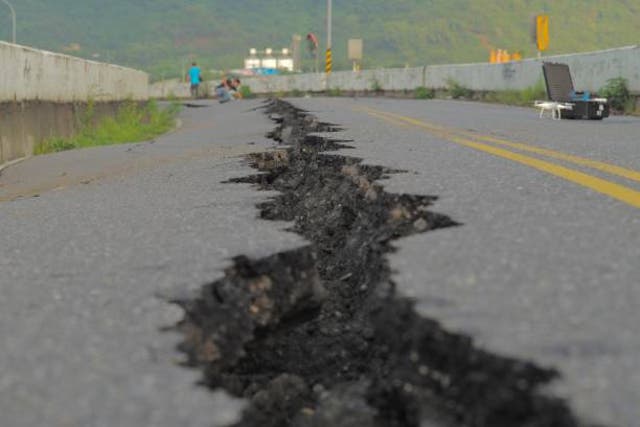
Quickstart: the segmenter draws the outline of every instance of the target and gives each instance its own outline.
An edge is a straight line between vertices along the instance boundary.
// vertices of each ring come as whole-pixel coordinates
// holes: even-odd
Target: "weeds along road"
[[[639,151],[640,119],[614,116],[601,122],[540,119],[534,110],[454,101],[416,101],[362,98],[358,99],[294,99],[293,104],[316,115],[321,121],[339,124],[345,131],[331,136],[346,140],[356,149],[342,154],[365,158],[365,162],[408,171],[383,181],[386,191],[440,196],[432,209],[463,225],[409,237],[398,244],[399,251],[390,257],[400,291],[415,298],[420,313],[441,320],[447,328],[472,334],[482,346],[498,353],[525,358],[559,369],[564,377],[556,386],[555,392],[567,397],[578,414],[613,425],[640,426],[640,267],[640,161]]]
[[[287,224],[257,220],[256,204],[271,196],[244,184],[221,184],[227,180],[255,173],[241,156],[273,146],[264,135],[276,125],[258,110],[259,100],[185,109],[182,129],[149,143],[103,147],[34,158],[5,170],[0,177],[0,370],[0,409],[4,426],[64,426],[97,425],[192,426],[227,425],[238,417],[243,403],[220,391],[213,395],[195,385],[201,374],[176,365],[181,356],[173,349],[181,337],[161,330],[179,320],[181,313],[161,296],[186,293],[220,277],[234,255],[262,257],[303,245],[302,237],[283,231]],[[399,250],[390,257],[393,277],[401,293],[414,297],[421,315],[441,320],[446,328],[472,335],[487,350],[557,368],[564,376],[550,392],[566,397],[578,415],[614,426],[639,426],[640,376],[640,310],[640,223],[640,159],[636,152],[639,119],[613,117],[601,122],[540,120],[534,110],[461,102],[320,98],[290,100],[294,105],[345,130],[328,136],[346,140],[353,148],[340,154],[364,158],[366,163],[407,171],[380,181],[387,192],[440,196],[431,209],[463,225],[412,236],[393,243]]]
[[[177,322],[182,314],[159,295],[196,288],[220,276],[230,257],[240,253],[261,256],[301,244],[298,236],[280,231],[281,225],[256,220],[255,203],[269,197],[246,186],[221,184],[223,180],[252,173],[242,156],[274,145],[264,136],[274,125],[259,111],[249,111],[262,103],[258,101],[184,109],[180,129],[151,143],[101,147],[36,157],[5,170],[0,178],[0,368],[0,410],[3,426],[197,426],[226,425],[237,418],[242,403],[220,392],[213,397],[206,389],[196,386],[200,373],[176,365],[182,356],[174,350],[181,336],[160,330]]]

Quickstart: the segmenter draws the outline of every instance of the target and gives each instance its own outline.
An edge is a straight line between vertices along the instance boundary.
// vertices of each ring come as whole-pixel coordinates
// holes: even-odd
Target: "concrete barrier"
[[[0,164],[32,154],[34,146],[45,138],[70,135],[79,112],[83,110],[83,105],[92,99],[96,104],[96,112],[107,114],[114,111],[114,104],[125,100],[146,101],[149,97],[149,79],[146,73],[136,70],[109,64],[105,64],[4,42],[0,42]]]
[[[190,91],[190,84],[179,80],[180,79],[170,79],[172,80],[167,80],[156,82],[150,85],[150,96],[157,99],[178,98],[188,98],[191,96]]]
[[[55,102],[85,102],[90,99],[101,102],[116,101],[125,99],[142,100],[148,99],[148,75],[144,72],[115,65],[100,63],[70,56],[40,50],[4,42],[0,42],[0,102],[46,101]]]
[[[640,94],[640,47],[636,46],[626,47],[593,52],[551,56],[540,59],[527,59],[522,61],[499,64],[471,64],[432,66],[426,68],[426,86],[433,88],[446,88],[448,79],[453,80],[463,86],[473,90],[481,91],[520,90],[534,85],[543,78],[541,67],[542,61],[566,63],[570,66],[575,88],[595,92],[602,88],[609,79],[623,77],[627,79],[629,88],[633,93]]]
[[[335,72],[328,76],[322,73],[280,76],[269,76],[243,79],[243,84],[248,85],[253,93],[259,94],[266,93],[289,92],[293,90],[304,92],[321,92],[327,90],[364,91],[386,90],[391,91],[414,89],[425,84],[425,67],[413,68],[369,70],[364,70],[357,72],[346,71],[340,72]]]
[[[77,124],[81,122],[80,118],[85,114],[88,104],[76,102],[59,103],[35,101],[0,103],[0,169],[3,163],[32,155],[37,144],[44,140],[56,137],[67,138],[73,135],[77,130]],[[112,102],[100,102],[92,106],[92,116],[97,119],[108,116],[114,116],[120,105],[116,100]]]
[[[436,89],[447,89],[449,81],[454,81],[467,88],[477,91],[521,90],[534,85],[542,80],[541,59],[527,59],[522,61],[500,64],[478,63],[470,64],[438,65],[410,68],[335,72],[328,76],[322,73],[247,78],[243,79],[243,84],[248,86],[254,94],[284,93],[293,91],[310,92],[321,92],[329,90],[358,91],[382,90],[387,91],[409,91],[421,87]],[[640,94],[640,46],[631,46],[600,51],[543,57],[544,61],[569,63],[576,88],[595,92],[603,87],[610,78],[625,77],[628,81],[630,90],[635,94]],[[151,96],[160,97],[173,89],[164,85],[152,85]],[[172,92],[176,94],[184,92],[175,87]]]

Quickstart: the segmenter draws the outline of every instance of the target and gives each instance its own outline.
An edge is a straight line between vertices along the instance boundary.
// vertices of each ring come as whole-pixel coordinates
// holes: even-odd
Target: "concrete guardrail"
[[[144,72],[115,65],[96,62],[4,42],[0,42],[0,102],[46,101],[51,102],[86,102],[90,99],[101,102],[116,101],[125,99],[144,100],[148,99],[148,75]]]
[[[44,138],[55,136],[68,136],[73,130],[74,118],[78,111],[77,104],[94,100],[101,111],[110,111],[114,108],[105,108],[106,105],[129,99],[140,101],[149,100],[149,78],[147,73],[132,69],[35,49],[28,47],[4,42],[0,42],[0,165],[18,158],[32,155],[34,146]]]
[[[540,59],[526,59],[521,61],[498,64],[483,63],[427,66],[411,68],[335,72],[328,76],[323,73],[257,77],[243,79],[243,84],[248,86],[254,94],[265,94],[296,91],[307,92],[321,92],[329,90],[362,91],[378,89],[386,91],[397,91],[414,90],[419,87],[438,89],[445,89],[451,79],[464,87],[477,91],[521,90],[534,85],[542,79],[541,61],[561,62],[569,64],[576,88],[595,92],[604,86],[608,79],[620,77],[626,78],[633,93],[640,94],[640,46],[630,46],[600,51],[551,56]],[[151,85],[150,96],[160,98],[171,96],[189,97],[189,85],[175,80],[162,82]],[[211,83],[209,94],[213,92]]]

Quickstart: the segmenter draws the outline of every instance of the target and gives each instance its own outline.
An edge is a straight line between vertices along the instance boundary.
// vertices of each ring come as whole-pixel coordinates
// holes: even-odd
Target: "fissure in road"
[[[263,173],[234,181],[255,183],[263,189],[280,191],[280,195],[258,206],[263,219],[292,221],[294,230],[311,242],[308,246],[256,260],[239,255],[222,279],[204,286],[198,299],[178,301],[187,313],[179,326],[185,337],[181,347],[192,365],[203,367],[205,385],[247,398],[250,404],[238,426],[390,426],[567,427],[582,426],[562,399],[545,394],[540,388],[558,377],[558,372],[524,361],[492,354],[476,347],[470,337],[446,331],[437,321],[416,315],[411,300],[396,294],[386,254],[394,250],[391,241],[411,234],[457,225],[453,220],[428,210],[434,197],[386,193],[379,181],[392,172],[382,167],[362,165],[360,159],[322,152],[344,148],[340,141],[312,135],[338,129],[282,101],[270,101],[264,108],[278,126],[269,136],[287,145],[286,149],[250,157],[253,165]]]

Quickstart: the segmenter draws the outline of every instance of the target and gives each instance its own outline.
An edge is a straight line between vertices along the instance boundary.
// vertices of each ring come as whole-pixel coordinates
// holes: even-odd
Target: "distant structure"
[[[259,50],[255,48],[251,48],[249,51],[249,56],[245,58],[244,65],[245,70],[253,71],[256,74],[268,75],[273,74],[278,74],[283,71],[290,72],[295,71],[294,60],[291,50],[288,48],[284,48],[278,51],[271,48],[267,48],[263,50]]]

